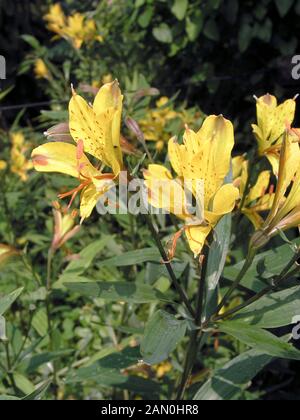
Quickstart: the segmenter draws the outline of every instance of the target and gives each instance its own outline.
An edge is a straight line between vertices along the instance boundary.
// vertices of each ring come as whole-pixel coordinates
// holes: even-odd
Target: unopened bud
[[[250,241],[250,248],[254,249],[258,249],[263,247],[264,246],[269,242],[270,238],[264,231],[258,231],[256,232],[255,232]]]
[[[137,137],[139,141],[143,141],[144,139],[144,135],[140,128],[138,124],[135,120],[130,117],[127,117],[125,121],[125,123],[129,130]]]

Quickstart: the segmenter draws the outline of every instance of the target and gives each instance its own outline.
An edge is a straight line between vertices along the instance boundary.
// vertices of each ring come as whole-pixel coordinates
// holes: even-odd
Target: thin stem
[[[194,365],[197,357],[199,345],[201,339],[202,333],[201,328],[204,305],[205,289],[206,270],[208,257],[208,249],[207,247],[204,257],[203,255],[202,263],[199,263],[199,284],[196,303],[196,312],[195,321],[196,329],[192,332],[189,345],[187,351],[185,359],[184,368],[176,399],[178,400],[182,400]]]
[[[217,315],[220,311],[226,304],[228,300],[234,291],[240,284],[248,270],[251,266],[255,257],[257,251],[254,249],[250,249],[248,253],[247,257],[243,266],[237,277],[223,298],[221,302],[218,306],[216,312]]]
[[[49,348],[50,352],[54,352],[54,348],[53,327],[51,317],[51,294],[52,272],[52,265],[54,253],[51,247],[48,252],[47,265],[47,270],[46,287],[47,291],[45,305],[46,303],[46,308],[47,320],[49,332]],[[57,372],[56,363],[57,362],[53,361],[53,381],[55,389],[55,398],[57,399],[58,384],[57,379]]]
[[[52,268],[53,252],[52,248],[50,248],[48,252],[47,265],[47,277],[46,288],[49,293],[51,290],[51,282],[52,272]]]
[[[196,314],[192,306],[189,301],[187,294],[178,281],[171,264],[168,260],[168,257],[157,232],[152,222],[151,216],[148,214],[146,214],[145,217],[146,222],[149,228],[158,248],[164,263],[166,267],[171,280],[179,295],[182,301],[193,318],[195,318]]]
[[[15,393],[18,394],[18,388],[17,388],[13,374],[11,362],[9,348],[9,344],[8,342],[4,342],[5,351],[7,364],[7,374],[8,376]]]
[[[39,287],[40,286],[42,285],[41,280],[37,273],[35,271],[32,265],[27,259],[27,257],[24,252],[20,255],[22,256],[22,261],[26,269],[28,269],[33,276]]]
[[[254,303],[259,300],[270,292],[271,292],[275,289],[282,283],[293,277],[294,275],[298,274],[300,270],[300,266],[297,266],[294,270],[290,271],[296,263],[300,256],[300,252],[297,252],[293,258],[276,278],[273,284],[265,288],[254,296],[252,297],[242,304],[241,304],[219,316],[212,317],[212,319],[207,321],[203,327],[206,328],[210,322],[216,322],[227,318],[235,314],[241,310],[246,308],[250,305]]]
[[[15,358],[13,366],[13,369],[18,365],[19,359],[23,351],[28,340],[31,328],[33,317],[34,312],[32,311],[31,311],[29,320],[27,329],[26,334],[23,341],[21,346]]]

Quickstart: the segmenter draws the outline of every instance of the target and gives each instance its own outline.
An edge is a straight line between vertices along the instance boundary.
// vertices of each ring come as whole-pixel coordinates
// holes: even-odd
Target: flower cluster
[[[202,114],[193,110],[176,110],[172,107],[171,100],[167,97],[161,97],[156,103],[156,108],[148,108],[144,117],[138,121],[140,127],[143,132],[146,141],[150,141],[155,142],[156,149],[159,151],[163,150],[164,146],[168,141],[170,137],[169,126],[171,122],[177,120],[179,123],[181,129],[183,129],[185,125],[194,125],[198,119],[202,119]]]
[[[244,156],[231,157],[234,146],[234,129],[232,123],[221,115],[217,116],[213,115],[206,117],[199,131],[193,131],[186,123],[182,142],[176,136],[168,140],[168,152],[169,162],[164,165],[153,162],[143,169],[144,183],[146,190],[146,201],[155,209],[167,210],[178,218],[179,230],[174,236],[169,253],[170,259],[174,256],[178,238],[185,233],[190,248],[195,256],[200,255],[206,242],[221,218],[236,209],[249,218],[256,231],[251,241],[251,245],[256,248],[262,246],[278,232],[300,225],[300,155],[298,130],[290,128],[295,112],[295,100],[290,100],[279,106],[275,97],[266,95],[257,100],[257,124],[252,126],[258,142],[257,160],[266,156],[272,166],[259,172],[254,182],[250,181],[250,173],[256,167]],[[59,136],[54,141],[38,147],[32,152],[32,161],[36,170],[44,172],[60,172],[77,178],[79,185],[71,191],[60,194],[60,198],[71,197],[70,207],[80,192],[80,214],[82,220],[90,216],[99,200],[105,198],[105,194],[118,184],[121,173],[130,178],[123,161],[121,127],[123,96],[116,80],[102,86],[96,94],[93,104],[89,105],[73,88],[69,108],[69,123],[51,131],[53,136]],[[146,139],[158,142],[165,142],[166,138],[164,125],[166,121],[178,116],[176,112],[168,107],[168,98],[162,98],[158,104],[158,108],[150,115],[151,125],[145,120],[140,122]],[[187,200],[186,185],[196,205],[196,213],[191,211],[191,203]],[[199,180],[204,187],[199,189]],[[67,139],[63,137],[67,131]],[[164,188],[156,187],[163,184]]]
[[[50,7],[49,12],[43,17],[47,23],[47,28],[51,31],[57,34],[58,37],[65,39],[72,44],[75,49],[80,49],[84,43],[91,43],[96,41],[100,42],[104,41],[102,37],[98,32],[95,21],[92,19],[86,18],[84,15],[77,12],[70,16],[66,16],[60,4],[56,3]]]
[[[10,160],[10,168],[11,172],[17,174],[23,182],[27,181],[28,177],[28,171],[33,168],[32,162],[27,158],[27,153],[30,147],[25,138],[23,132],[15,132],[10,134],[11,141],[12,147],[11,145]]]

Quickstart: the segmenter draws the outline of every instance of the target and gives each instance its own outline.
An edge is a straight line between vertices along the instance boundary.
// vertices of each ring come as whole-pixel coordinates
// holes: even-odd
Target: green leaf
[[[254,349],[240,355],[229,362],[222,368],[215,371],[213,375],[199,390],[195,395],[194,400],[232,400],[238,397],[241,391],[246,389],[250,386],[250,382],[265,366],[271,362],[273,358],[260,351]]]
[[[91,382],[106,387],[113,387],[130,390],[136,392],[144,394],[146,393],[157,395],[160,389],[159,385],[153,381],[120,373],[120,371],[137,364],[140,358],[140,353],[138,347],[132,348],[127,347],[123,351],[110,354],[98,360],[90,366],[80,368],[76,371],[71,371],[66,378],[66,383],[74,383]]]
[[[143,28],[147,28],[149,25],[152,19],[154,10],[153,9],[152,7],[148,7],[139,17],[138,20],[138,24]]]
[[[196,40],[203,28],[204,18],[202,11],[198,11],[193,18],[189,17],[186,18],[186,32],[190,41],[192,42]]]
[[[157,40],[162,43],[168,43],[166,44],[172,43],[173,39],[173,36],[170,28],[167,24],[163,23],[160,26],[153,28],[153,35],[155,38]]]
[[[294,360],[300,360],[300,351],[295,348],[290,344],[283,341],[279,338],[267,331],[254,326],[247,325],[246,323],[239,321],[227,321],[219,324],[219,330],[232,336],[250,347],[263,352],[268,355],[275,357]]]
[[[146,248],[143,249],[127,252],[117,256],[105,260],[101,262],[100,266],[105,266],[122,267],[141,264],[145,262],[152,261],[159,261],[161,258],[159,251],[155,248]]]
[[[74,274],[78,275],[83,273],[84,271],[88,269],[95,258],[105,247],[106,243],[106,239],[101,239],[91,243],[79,253],[78,259],[71,262],[66,268],[63,274]]]
[[[146,325],[144,336],[141,345],[141,352],[144,362],[151,365],[159,363],[165,360],[175,349],[180,340],[185,336],[187,325],[186,321],[179,320],[169,313],[160,310],[154,314]]]
[[[46,381],[46,382],[35,389],[35,391],[34,391],[23,398],[21,399],[24,400],[40,400],[44,395],[48,389],[51,382],[52,381]]]
[[[210,248],[207,265],[206,278],[206,317],[211,316],[218,302],[218,286],[220,278],[224,268],[229,247],[231,235],[231,215],[229,214],[223,217],[215,229],[214,234],[214,240]]]
[[[248,324],[263,328],[277,328],[283,326],[291,325],[295,317],[300,316],[300,286],[294,287],[286,290],[271,294],[262,298],[239,312],[234,318],[234,320],[242,321]]]
[[[57,281],[53,284],[53,288],[57,288],[57,289],[61,288],[64,282],[70,282],[70,278],[74,283],[75,278],[79,277],[83,273],[90,267],[93,261],[100,252],[105,248],[106,244],[106,237],[97,241],[93,242],[83,249],[79,254],[79,258],[71,262],[70,262]]]
[[[14,396],[4,395],[0,395],[0,401],[18,401],[22,399],[19,398]]]
[[[13,303],[20,295],[24,289],[25,288],[20,288],[16,290],[5,296],[1,297],[0,298],[0,316],[4,314],[10,307]]]
[[[45,337],[47,335],[48,331],[48,322],[47,318],[46,311],[44,308],[40,308],[34,315],[32,321],[32,325],[33,327],[41,337]]]
[[[255,257],[254,261],[244,278],[241,284],[245,287],[255,292],[259,292],[266,287],[266,283],[262,281],[263,278],[266,282],[274,276],[279,274],[286,265],[288,261],[292,259],[294,255],[294,253],[290,245],[287,244],[264,252]],[[236,277],[244,264],[244,260],[238,263],[238,264],[231,266],[225,268],[223,275],[226,279],[233,281]],[[300,241],[298,240],[293,242],[294,244],[299,245]]]
[[[4,340],[3,341],[7,340],[6,333],[6,322],[5,318],[1,315],[0,316],[0,340]]]
[[[204,27],[204,35],[209,39],[216,42],[220,40],[220,33],[218,27],[216,23],[213,19],[209,19],[206,23]]]
[[[146,303],[160,301],[170,302],[170,300],[160,292],[149,285],[136,283],[124,282],[101,282],[79,283],[66,283],[65,286],[72,291],[91,298],[100,298],[107,301],[116,302],[121,301],[133,303]]]
[[[39,42],[35,37],[31,35],[25,35],[27,34],[23,35],[22,34],[21,38],[32,47],[32,48],[37,50],[37,49],[41,48],[41,44]]]
[[[281,17],[285,17],[293,5],[294,4],[294,0],[275,0],[275,4],[276,4],[278,10]]]
[[[22,371],[23,369],[27,372],[25,373],[28,374],[32,373],[35,371],[41,366],[52,361],[71,354],[73,353],[73,350],[61,350],[61,351],[41,353],[26,359],[22,362]]]
[[[252,28],[249,24],[245,23],[241,25],[240,30],[238,36],[238,43],[240,52],[245,52],[248,48],[252,40],[253,36],[253,32]]]
[[[14,86],[12,86],[3,91],[0,91],[0,101],[2,101],[14,88]]]
[[[34,392],[35,390],[34,386],[30,380],[20,373],[16,372],[13,374],[14,381],[18,389],[24,393],[25,394],[30,394]]]
[[[173,5],[171,9],[172,13],[176,16],[178,20],[183,20],[186,14],[188,6],[188,0],[175,0]]]

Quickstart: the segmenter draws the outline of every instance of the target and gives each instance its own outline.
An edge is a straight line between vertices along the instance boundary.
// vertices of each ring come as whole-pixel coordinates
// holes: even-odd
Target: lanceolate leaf
[[[9,294],[3,297],[0,297],[0,315],[3,315],[6,311],[20,295],[22,293],[23,289],[24,288],[20,288]]]
[[[230,242],[231,226],[231,215],[229,214],[224,216],[218,224],[214,232],[214,240],[210,248],[207,266],[206,283],[207,290],[206,293],[206,317],[211,316],[217,305],[218,301],[218,284],[225,264]]]
[[[120,301],[135,303],[146,303],[158,301],[160,300],[165,302],[170,301],[167,297],[149,285],[128,282],[122,281],[124,282],[101,282],[79,283],[66,283],[65,286],[72,291],[93,298],[101,298],[107,301],[111,301],[115,302]]]
[[[295,317],[300,317],[300,285],[286,290],[271,294],[262,298],[246,308],[242,310],[235,316],[234,320],[240,321],[263,328],[275,328],[292,324]]]
[[[172,315],[161,310],[154,314],[146,326],[144,336],[141,345],[141,352],[145,363],[153,365],[161,362],[167,358],[171,352],[175,350],[176,346],[186,333],[187,325],[186,321],[182,321],[177,319]]]
[[[290,261],[294,255],[290,245],[286,244],[284,245],[267,251],[257,255],[251,267],[246,274],[242,282],[243,286],[253,291],[258,292],[266,287],[266,282],[271,279],[274,275],[279,274],[286,265],[288,261]],[[226,267],[223,274],[226,279],[230,280],[234,280],[244,264],[244,260],[233,266]],[[299,240],[293,242],[299,244]]]
[[[272,356],[268,356],[263,352],[253,349],[240,355],[228,363],[221,369],[217,370],[213,375],[199,390],[195,395],[194,400],[235,400],[242,390],[248,388],[250,382],[266,365],[272,361]]]
[[[160,261],[161,257],[157,248],[147,248],[138,250],[127,252],[121,255],[107,259],[101,262],[101,266],[107,266],[122,267],[134,265],[139,264],[150,261]]]
[[[295,348],[290,344],[286,342],[267,331],[254,326],[250,326],[240,321],[227,321],[219,324],[219,330],[232,336],[250,347],[263,352],[267,355],[280,358],[296,360],[300,360],[300,351]]]

